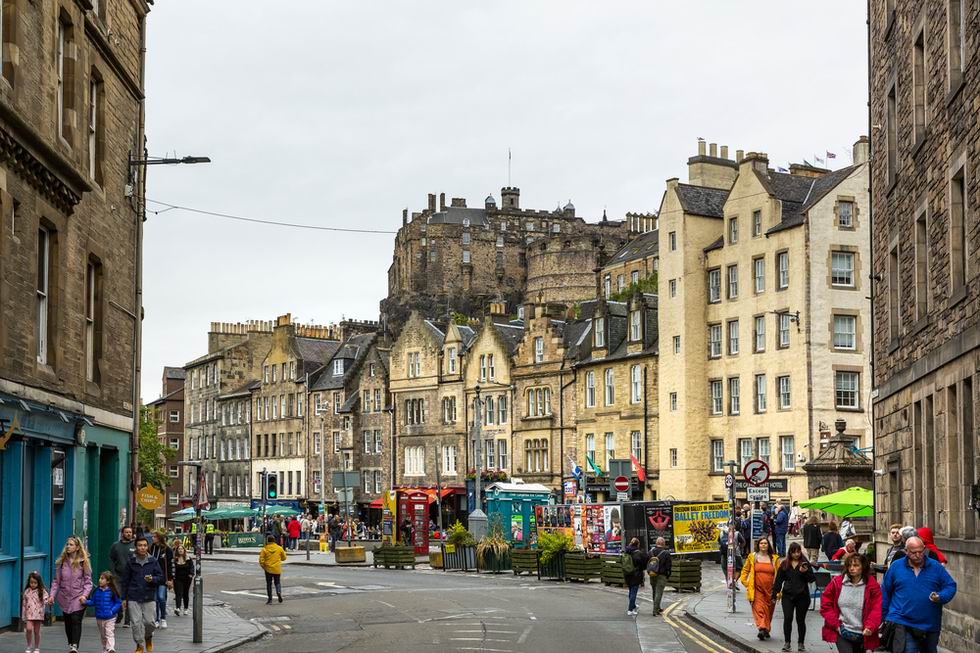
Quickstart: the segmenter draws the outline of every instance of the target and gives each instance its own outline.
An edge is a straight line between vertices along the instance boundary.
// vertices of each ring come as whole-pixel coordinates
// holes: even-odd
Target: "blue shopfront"
[[[74,534],[85,542],[96,573],[108,568],[108,548],[117,538],[119,525],[127,519],[130,436],[127,431],[107,427],[80,413],[45,405],[0,392],[0,628],[13,625],[19,617],[19,597],[27,574],[34,569],[40,572],[46,584],[50,586],[55,558],[59,555],[68,536]]]

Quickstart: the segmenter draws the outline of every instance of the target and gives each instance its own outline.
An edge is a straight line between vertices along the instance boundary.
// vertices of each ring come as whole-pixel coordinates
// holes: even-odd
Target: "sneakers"
[[[147,638],[145,643],[146,645],[146,650],[148,653],[152,653],[152,652],[154,648],[152,638]]]
[[[797,651],[806,651],[805,643],[801,642],[798,645]]]
[[[164,629],[168,627],[166,619],[165,618],[160,620],[159,624],[159,628]]]
[[[781,651],[790,651],[792,650],[791,645],[789,642],[785,642],[781,649]]]
[[[636,610],[627,610],[627,616],[636,616],[638,615],[638,611]]]
[[[181,616],[181,610],[180,608],[176,608],[175,611],[175,616]]]

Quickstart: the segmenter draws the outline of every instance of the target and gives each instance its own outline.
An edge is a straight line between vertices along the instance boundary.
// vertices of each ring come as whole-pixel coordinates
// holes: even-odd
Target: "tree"
[[[162,443],[159,439],[157,433],[157,425],[152,411],[147,406],[142,406],[141,411],[138,447],[138,472],[142,486],[152,486],[164,493],[168,479],[167,468],[176,455],[175,451]],[[154,513],[138,505],[137,510],[137,523],[152,524]]]

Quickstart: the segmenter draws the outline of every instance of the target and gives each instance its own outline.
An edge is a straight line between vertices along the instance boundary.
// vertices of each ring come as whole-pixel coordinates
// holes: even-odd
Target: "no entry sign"
[[[743,476],[750,485],[755,486],[760,486],[767,482],[770,475],[770,471],[768,465],[764,461],[756,459],[746,463],[743,469]]]
[[[628,492],[630,488],[630,482],[628,478],[624,476],[617,476],[614,481],[614,489],[618,492]]]

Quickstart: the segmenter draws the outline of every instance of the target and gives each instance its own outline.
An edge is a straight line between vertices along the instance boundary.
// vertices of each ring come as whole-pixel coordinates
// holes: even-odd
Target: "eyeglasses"
[[[924,552],[924,550],[911,550],[907,549],[906,551],[907,555],[911,556],[912,555],[922,555]]]

